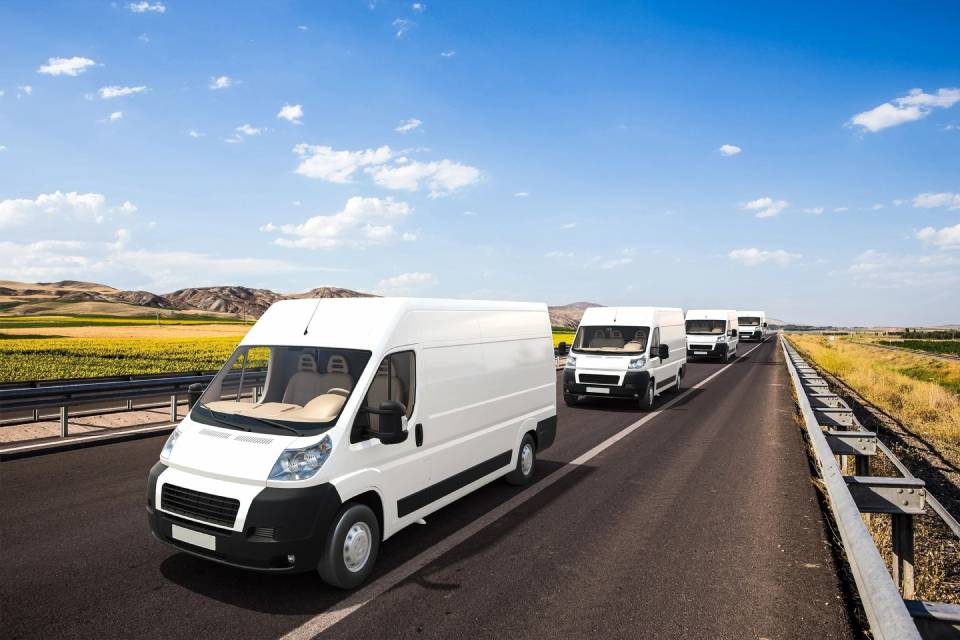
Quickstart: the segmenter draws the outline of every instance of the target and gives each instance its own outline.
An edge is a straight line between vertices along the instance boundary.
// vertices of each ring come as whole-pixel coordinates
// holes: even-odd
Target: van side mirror
[[[768,323],[767,322],[763,322],[763,325],[762,325],[765,329],[768,325]]]
[[[739,332],[735,329],[730,329],[728,332],[728,336],[731,337],[737,337],[738,333]]]
[[[403,404],[394,400],[382,402],[378,410],[368,409],[369,412],[379,416],[379,427],[377,431],[371,431],[370,435],[377,438],[384,444],[396,444],[404,442],[409,434],[405,429],[405,408]]]
[[[557,346],[557,352],[559,356],[567,355],[568,351],[568,347],[565,341],[560,341]]]
[[[659,350],[658,355],[661,360],[665,360],[669,358],[669,346],[665,344],[659,344]]]

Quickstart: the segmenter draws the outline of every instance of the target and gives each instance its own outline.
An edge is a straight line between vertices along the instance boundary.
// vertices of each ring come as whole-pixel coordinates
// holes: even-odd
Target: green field
[[[960,340],[924,340],[907,339],[903,340],[879,340],[877,344],[888,346],[905,348],[937,354],[955,355],[960,356]]]

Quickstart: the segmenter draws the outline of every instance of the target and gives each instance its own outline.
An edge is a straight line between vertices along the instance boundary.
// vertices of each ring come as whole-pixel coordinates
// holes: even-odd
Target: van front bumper
[[[629,371],[625,373],[622,385],[614,386],[595,384],[577,384],[574,369],[564,369],[564,392],[573,395],[582,395],[595,397],[638,398],[645,392],[651,374],[647,371]],[[600,393],[588,391],[588,387],[592,389],[601,388],[608,389],[609,393]]]
[[[723,358],[727,356],[729,347],[728,343],[717,343],[710,345],[696,345],[693,347],[687,346],[687,357],[692,358]],[[701,353],[705,351],[707,353]]]
[[[758,341],[758,342],[762,340],[762,332],[757,331],[750,333],[740,333],[740,339],[746,341]]]
[[[158,540],[181,551],[226,565],[258,571],[296,573],[316,570],[327,534],[342,505],[340,497],[335,487],[328,483],[306,488],[282,488],[266,487],[253,499],[246,516],[243,531],[235,531],[201,523],[159,510],[154,503],[157,479],[167,467],[159,461],[151,470],[148,479],[146,510],[151,531]],[[195,546],[173,538],[172,532],[173,525],[214,536],[215,551]],[[291,563],[287,558],[292,555],[295,560]]]

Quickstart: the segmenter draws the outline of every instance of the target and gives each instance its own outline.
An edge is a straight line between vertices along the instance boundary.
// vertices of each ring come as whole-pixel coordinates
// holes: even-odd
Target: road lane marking
[[[282,636],[281,640],[305,640],[317,636],[425,567],[562,479],[575,470],[635,431],[686,396],[691,391],[700,388],[735,364],[738,360],[765,344],[760,343],[733,361],[671,399],[658,409],[649,413],[579,456],[559,469],[464,527],[348,597],[336,608],[319,614]]]

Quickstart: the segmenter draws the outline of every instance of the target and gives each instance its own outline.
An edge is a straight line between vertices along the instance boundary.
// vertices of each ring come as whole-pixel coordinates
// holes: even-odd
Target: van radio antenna
[[[322,299],[318,299],[315,307],[308,320],[304,329],[303,335],[308,335],[309,327],[318,309]]]

